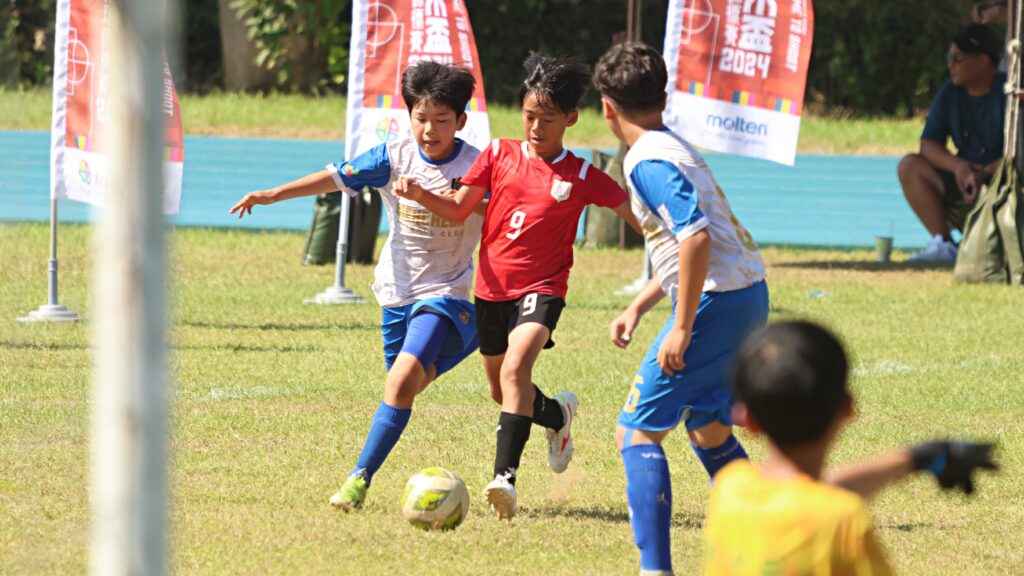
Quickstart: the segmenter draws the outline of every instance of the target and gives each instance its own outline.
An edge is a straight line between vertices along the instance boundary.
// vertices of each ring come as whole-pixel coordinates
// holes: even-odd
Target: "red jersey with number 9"
[[[475,290],[476,296],[490,301],[510,301],[533,292],[553,295],[564,299],[573,258],[573,247],[581,214],[587,203],[614,209],[628,200],[626,192],[606,174],[566,150],[551,163],[529,156],[527,143],[517,140],[493,140],[489,149],[483,151],[465,176],[461,178],[461,184],[490,189],[490,199],[484,220]]]

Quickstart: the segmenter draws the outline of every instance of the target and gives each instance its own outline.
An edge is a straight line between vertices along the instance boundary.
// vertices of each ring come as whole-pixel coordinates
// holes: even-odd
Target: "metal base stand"
[[[367,301],[347,288],[336,286],[331,286],[315,296],[314,298],[305,299],[303,303],[310,304],[363,304]]]
[[[18,318],[18,322],[76,322],[82,320],[77,313],[69,310],[64,305],[55,305],[45,304],[40,306],[37,310],[31,311],[27,316]]]

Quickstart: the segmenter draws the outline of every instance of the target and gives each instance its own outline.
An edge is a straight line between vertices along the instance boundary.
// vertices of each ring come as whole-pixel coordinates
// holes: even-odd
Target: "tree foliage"
[[[816,110],[840,110],[860,115],[907,115],[926,107],[939,84],[947,77],[943,56],[953,32],[969,21],[969,0],[815,0],[815,35],[808,82],[807,100]],[[561,55],[577,55],[592,64],[626,27],[627,0],[467,0],[489,100],[514,104],[524,72],[521,64],[531,49]],[[352,5],[351,0],[231,0],[235,10],[244,16],[250,37],[257,47],[257,62],[275,72],[280,87],[307,89],[345,89]],[[46,85],[52,75],[54,0],[0,0],[0,85],[17,86]],[[219,86],[223,73],[220,51],[232,48],[220,46],[217,0],[180,0],[184,10],[183,49],[186,89],[200,91]],[[641,40],[662,47],[668,0],[636,0],[643,4]]]
[[[55,13],[55,0],[0,0],[0,86],[22,88],[49,83],[52,74]]]
[[[278,85],[305,88],[314,88],[339,85],[344,82],[348,63],[348,44],[351,25],[351,0],[320,0],[313,2],[301,0],[234,0],[231,5],[245,21],[249,36],[258,49],[255,63],[275,72]],[[297,73],[301,63],[307,69],[310,62],[299,62],[299,58],[312,58],[318,69],[315,77]],[[300,55],[296,45],[303,40],[309,41],[312,48]]]

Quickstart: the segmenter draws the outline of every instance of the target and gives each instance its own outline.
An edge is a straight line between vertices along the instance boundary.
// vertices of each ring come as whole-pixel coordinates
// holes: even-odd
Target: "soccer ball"
[[[469,511],[469,494],[466,486],[460,478],[444,468],[432,467],[420,471],[407,482],[402,498],[402,513],[414,526],[426,530],[438,529],[447,530],[453,529],[462,523]]]

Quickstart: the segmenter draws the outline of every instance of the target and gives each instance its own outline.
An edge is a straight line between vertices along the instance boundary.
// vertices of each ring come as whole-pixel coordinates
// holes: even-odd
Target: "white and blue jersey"
[[[732,400],[730,377],[733,361],[740,345],[749,334],[766,322],[768,313],[768,294],[763,261],[751,236],[735,217],[724,195],[703,159],[690,145],[668,130],[647,131],[637,140],[626,155],[624,164],[633,212],[643,229],[653,267],[664,292],[672,297],[673,311],[648,351],[637,373],[618,422],[628,429],[667,431],[683,421],[689,431],[714,422],[730,425]],[[691,335],[691,341],[684,355],[684,369],[669,376],[664,373],[656,360],[663,338],[673,326],[677,298],[680,242],[705,229],[711,238],[709,265]]]
[[[404,348],[409,321],[421,311],[429,311],[449,318],[455,326],[440,349],[436,362],[439,375],[478,348],[474,307],[469,300],[473,274],[473,255],[481,235],[483,217],[474,212],[462,223],[452,222],[435,215],[415,201],[400,198],[393,193],[392,186],[400,177],[411,177],[429,192],[438,193],[459,187],[459,181],[479,154],[479,150],[456,138],[454,152],[447,159],[435,161],[425,157],[413,138],[379,145],[347,162],[334,163],[327,166],[339,188],[352,196],[367,186],[377,189],[381,196],[389,219],[390,230],[375,270],[374,293],[383,310],[382,332],[386,365],[389,369],[400,351]]]
[[[678,277],[678,247],[680,242],[706,228],[712,242],[708,272],[703,288],[703,292],[724,292],[748,287],[764,279],[765,269],[756,243],[734,215],[720,187],[701,156],[690,145],[668,130],[647,131],[637,140],[626,155],[624,165],[632,210],[643,230],[653,267],[664,291],[675,300]]]
[[[376,146],[348,162],[327,165],[339,188],[353,196],[365,187],[373,187],[380,192],[389,220],[390,230],[375,271],[375,282],[372,288],[379,304],[384,307],[402,306],[431,297],[454,297],[468,300],[473,277],[473,255],[480,239],[483,217],[473,212],[463,223],[449,221],[433,214],[417,202],[398,197],[392,191],[393,184],[401,177],[412,177],[427,191],[437,193],[458,187],[459,181],[479,154],[479,150],[457,138],[455,151],[448,159],[433,161],[424,156],[414,139],[409,138]]]

